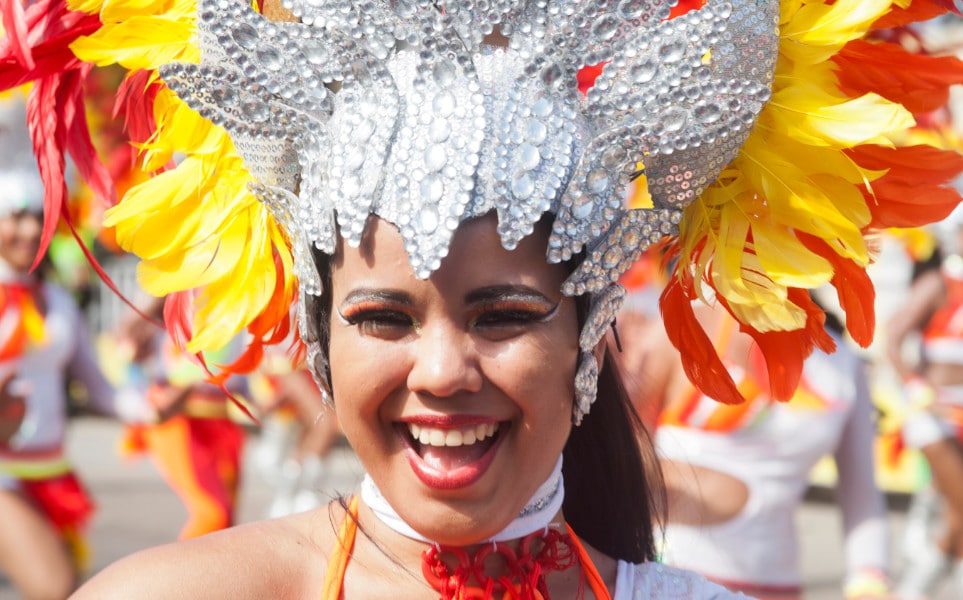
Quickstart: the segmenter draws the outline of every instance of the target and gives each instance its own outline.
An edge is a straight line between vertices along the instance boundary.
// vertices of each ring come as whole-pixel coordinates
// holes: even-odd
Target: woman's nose
[[[412,391],[442,398],[454,396],[460,392],[478,392],[482,389],[483,376],[474,343],[469,333],[460,330],[452,324],[425,326],[415,347],[415,356],[408,377],[408,386]]]

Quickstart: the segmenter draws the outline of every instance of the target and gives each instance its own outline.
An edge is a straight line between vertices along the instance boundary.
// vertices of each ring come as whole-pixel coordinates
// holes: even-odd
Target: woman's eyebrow
[[[401,304],[408,305],[412,304],[411,296],[407,293],[401,290],[370,288],[359,288],[349,292],[342,302],[342,304],[350,303],[369,302],[373,301],[378,302],[389,302],[395,304]]]
[[[465,296],[465,302],[469,304],[473,303],[486,302],[511,299],[533,300],[550,304],[554,302],[544,294],[537,290],[528,286],[521,284],[506,284],[477,289],[470,292]]]

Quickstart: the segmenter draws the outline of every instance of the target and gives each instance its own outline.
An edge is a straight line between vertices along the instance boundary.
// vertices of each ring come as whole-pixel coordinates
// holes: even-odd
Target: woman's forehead
[[[553,294],[559,290],[566,274],[565,267],[548,263],[545,256],[548,234],[538,228],[512,251],[504,248],[497,230],[497,219],[493,214],[461,223],[453,236],[448,255],[442,261],[441,267],[427,280],[418,280],[409,262],[404,240],[397,227],[377,217],[370,219],[360,245],[354,248],[342,242],[332,263],[332,283],[336,290],[340,285],[353,286],[363,281],[368,285],[415,286],[419,284],[440,287],[474,285],[494,285],[507,281],[535,285]]]

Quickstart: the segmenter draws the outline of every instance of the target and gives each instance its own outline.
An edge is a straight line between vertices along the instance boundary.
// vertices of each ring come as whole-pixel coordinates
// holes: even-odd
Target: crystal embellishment
[[[350,245],[358,245],[369,215],[376,214],[400,227],[416,276],[424,278],[439,266],[459,222],[495,210],[504,247],[513,248],[547,212],[556,215],[547,257],[557,263],[585,251],[585,259],[564,287],[566,295],[599,291],[615,281],[645,246],[676,230],[681,209],[695,199],[737,153],[770,91],[777,42],[778,2],[756,0],[708,1],[704,7],[668,21],[672,0],[598,0],[588,1],[454,0],[440,10],[428,0],[283,0],[300,22],[270,23],[241,0],[198,0],[201,65],[173,64],[161,69],[167,84],[203,115],[228,129],[263,198],[294,239],[332,253],[338,231]],[[623,204],[632,175],[641,167],[645,171],[654,208],[630,210]],[[589,93],[579,94],[575,77],[583,65],[606,64]],[[313,267],[301,251],[295,268],[308,289],[320,289]],[[510,41],[507,48],[487,46],[485,36],[496,28]]]
[[[617,280],[649,245],[677,232],[683,209],[698,197],[736,155],[770,95],[778,41],[779,3],[774,0],[708,0],[702,8],[669,20],[673,0],[452,0],[440,5],[430,0],[281,0],[300,22],[269,22],[244,0],[198,0],[199,64],[169,64],[160,70],[168,86],[204,117],[226,129],[255,182],[251,189],[288,233],[303,293],[322,292],[310,248],[333,254],[338,236],[357,247],[372,213],[398,227],[416,277],[426,278],[439,267],[459,223],[495,211],[503,247],[513,249],[548,212],[554,218],[546,256],[551,263],[583,258],[563,286],[565,295],[592,294],[606,320]],[[576,422],[594,400],[597,363],[584,343],[577,378]],[[625,201],[633,176],[644,171],[653,207],[629,209]],[[605,64],[589,92],[580,94],[576,79],[583,66]],[[507,47],[488,44],[495,39],[508,39]],[[596,337],[599,322],[586,325]]]

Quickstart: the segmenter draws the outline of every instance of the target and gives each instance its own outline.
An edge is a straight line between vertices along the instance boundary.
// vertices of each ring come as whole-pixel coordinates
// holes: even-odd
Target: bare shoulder
[[[337,526],[343,514],[341,506],[334,504],[310,512],[285,518],[242,525],[192,540],[170,544],[137,552],[114,563],[87,582],[73,597],[78,600],[95,599],[99,600],[149,598],[153,599],[202,597],[211,599],[278,598],[319,598],[329,554],[335,543]]]

